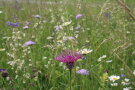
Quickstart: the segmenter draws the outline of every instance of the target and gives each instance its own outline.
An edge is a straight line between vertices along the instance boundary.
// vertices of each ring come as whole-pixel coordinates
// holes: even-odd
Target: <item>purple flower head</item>
[[[6,71],[6,69],[0,69],[0,72]]]
[[[77,71],[78,74],[85,75],[89,75],[90,71],[83,69],[81,69]]]
[[[121,77],[125,77],[126,75],[125,74],[121,74]]]
[[[30,22],[25,22],[25,24],[26,26],[30,24]]]
[[[71,51],[69,50],[64,51],[61,55],[60,55],[54,58],[56,59],[56,60],[61,62],[66,63],[67,68],[72,69],[74,66],[74,62],[81,58],[82,56],[83,55],[79,53],[75,51],[76,52],[71,53]]]
[[[18,27],[19,25],[18,21],[17,23],[16,21],[13,25],[14,27]]]
[[[77,14],[75,18],[78,19],[82,17],[83,15],[82,14],[78,14],[78,16]]]
[[[54,29],[55,33],[56,32],[60,30],[60,27],[59,26],[55,26]]]
[[[82,60],[86,60],[86,56],[84,56],[83,55]]]
[[[11,26],[12,24],[9,20],[7,23],[8,26]]]
[[[25,42],[24,46],[25,44],[25,46],[34,45],[36,43],[32,41],[27,41],[29,42]]]
[[[23,29],[28,29],[29,27],[28,26],[24,26]]]
[[[77,30],[82,29],[80,28],[82,27],[78,26],[74,28]]]
[[[105,13],[105,17],[108,18],[112,17],[111,16],[110,13],[106,12],[108,13]]]
[[[40,15],[34,15],[35,18],[40,18]]]

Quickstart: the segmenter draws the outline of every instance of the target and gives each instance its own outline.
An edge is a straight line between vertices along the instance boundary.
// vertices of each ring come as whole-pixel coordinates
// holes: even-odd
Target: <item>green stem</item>
[[[72,90],[72,84],[71,80],[72,80],[71,76],[72,72],[72,69],[70,69],[70,90]]]

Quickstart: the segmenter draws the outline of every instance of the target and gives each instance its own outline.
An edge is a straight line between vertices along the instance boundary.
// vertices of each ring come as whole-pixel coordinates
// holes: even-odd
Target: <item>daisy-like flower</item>
[[[113,75],[109,77],[109,80],[114,82],[119,79],[120,79],[120,76],[117,76]]]
[[[75,51],[76,52],[71,53],[71,51],[69,50],[64,51],[61,55],[60,55],[54,58],[56,59],[56,60],[61,62],[66,63],[66,65],[68,69],[72,69],[74,66],[74,62],[75,62],[82,57],[82,54],[79,53]]]
[[[77,14],[75,18],[78,19],[82,17],[84,15],[80,14]]]
[[[122,85],[126,86],[124,85],[129,85],[130,84],[129,79],[125,78],[122,82],[121,81]]]
[[[34,45],[36,43],[32,41],[27,41],[29,42],[25,42],[24,46]]]
[[[84,55],[85,55],[92,52],[94,50],[84,49],[80,51],[82,52],[81,53]]]
[[[77,71],[78,74],[85,75],[89,75],[90,71],[89,71],[85,69],[81,69]]]

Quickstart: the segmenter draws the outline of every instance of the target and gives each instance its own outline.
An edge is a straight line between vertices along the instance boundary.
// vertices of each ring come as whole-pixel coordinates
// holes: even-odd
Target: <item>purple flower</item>
[[[6,71],[6,69],[0,69],[0,72]]]
[[[25,25],[29,25],[31,23],[29,22],[25,22]]]
[[[108,18],[112,17],[111,16],[110,13],[105,13],[105,17]]]
[[[40,18],[40,15],[34,15],[35,18]]]
[[[78,26],[74,28],[76,29],[77,30],[78,30],[82,27]]]
[[[29,27],[28,26],[24,26],[23,29],[28,29]]]
[[[125,74],[121,74],[121,77],[125,77],[126,75]]]
[[[11,26],[12,24],[9,20],[7,23],[8,26]]]
[[[56,32],[60,30],[60,27],[59,26],[55,26],[54,29],[55,33]]]
[[[85,75],[89,75],[90,71],[83,69],[81,69],[77,71],[78,74]]]
[[[78,16],[77,14],[75,18],[78,19],[82,17],[83,15],[82,14],[78,14]]]
[[[82,60],[86,60],[86,56],[84,56],[83,55]]]
[[[16,21],[13,25],[14,27],[18,27],[19,25],[18,21],[17,23]]]
[[[60,55],[54,58],[56,59],[56,60],[61,62],[66,63],[66,65],[68,69],[72,69],[74,66],[74,62],[81,58],[82,56],[83,55],[79,53],[75,51],[76,52],[71,53],[71,51],[69,50],[64,51],[61,55]]]
[[[25,42],[24,46],[25,44],[25,46],[34,45],[36,43],[32,41],[27,41],[29,42]]]

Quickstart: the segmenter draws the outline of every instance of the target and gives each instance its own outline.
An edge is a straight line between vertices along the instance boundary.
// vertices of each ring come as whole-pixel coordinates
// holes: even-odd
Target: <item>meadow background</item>
[[[0,90],[69,90],[69,71],[64,63],[59,62],[55,60],[55,57],[60,54],[63,50],[80,51],[85,49],[93,51],[86,54],[82,60],[78,60],[75,64],[72,74],[72,90],[135,90],[135,22],[122,7],[118,4],[117,0],[17,0],[0,0],[0,75]],[[135,0],[125,0],[125,1],[135,17]],[[91,72],[88,75],[84,75],[76,73],[79,69],[85,69]],[[121,77],[117,80],[113,81],[108,78],[114,75]],[[23,45],[28,41],[32,41],[36,44],[30,45]],[[82,17],[76,19],[75,16],[82,13]]]

